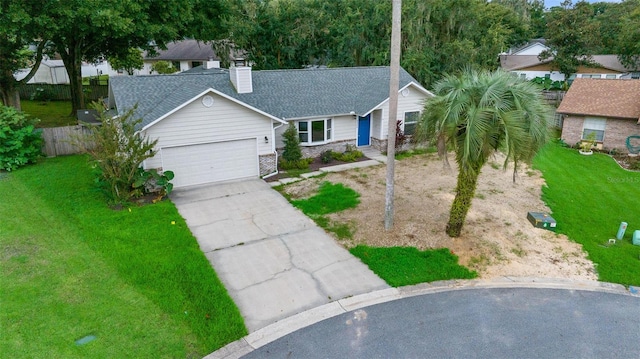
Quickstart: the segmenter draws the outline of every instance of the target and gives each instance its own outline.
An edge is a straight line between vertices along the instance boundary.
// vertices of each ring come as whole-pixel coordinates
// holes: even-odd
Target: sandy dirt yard
[[[395,213],[393,230],[386,232],[383,225],[386,166],[384,165],[329,174],[323,178],[305,180],[286,186],[284,190],[295,198],[304,198],[314,194],[322,181],[342,183],[360,193],[361,204],[356,208],[331,215],[333,221],[350,224],[354,230],[353,239],[337,241],[347,248],[360,244],[375,246],[414,246],[421,249],[447,247],[458,256],[461,264],[478,271],[479,277],[487,279],[502,276],[561,278],[580,280],[597,280],[596,271],[579,244],[571,241],[565,236],[543,229],[534,228],[527,219],[527,212],[551,212],[541,199],[541,189],[544,183],[540,172],[523,165],[518,171],[516,183],[512,182],[513,166],[504,171],[502,167],[504,157],[498,154],[487,163],[481,173],[476,193],[460,238],[452,239],[446,235],[445,230],[451,204],[454,198],[457,172],[455,162],[451,158],[451,169],[446,169],[435,154],[427,154],[396,161]]]

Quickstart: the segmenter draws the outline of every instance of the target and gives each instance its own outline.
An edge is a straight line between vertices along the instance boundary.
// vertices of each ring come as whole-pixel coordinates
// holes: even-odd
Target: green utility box
[[[555,231],[556,227],[556,221],[549,215],[544,213],[536,212],[528,212],[527,219],[532,223],[534,227],[546,229],[550,230]]]

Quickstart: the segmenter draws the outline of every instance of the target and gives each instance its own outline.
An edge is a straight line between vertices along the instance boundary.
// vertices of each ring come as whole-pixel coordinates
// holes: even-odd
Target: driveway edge
[[[535,288],[606,292],[617,294],[634,296],[622,285],[613,283],[593,281],[579,281],[563,279],[520,277],[501,277],[489,280],[454,280],[426,283],[396,288],[390,288],[341,299],[284,319],[260,329],[207,355],[203,359],[230,359],[239,358],[269,343],[295,331],[329,318],[351,311],[377,304],[410,297],[448,291],[495,288]]]

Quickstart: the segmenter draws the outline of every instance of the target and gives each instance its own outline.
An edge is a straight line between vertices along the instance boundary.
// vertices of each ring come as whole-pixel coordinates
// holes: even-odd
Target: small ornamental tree
[[[20,167],[36,161],[38,157],[42,156],[42,143],[41,130],[36,130],[35,125],[39,120],[30,118],[25,114],[12,107],[0,106],[0,170],[12,171]]]
[[[124,70],[130,75],[134,75],[135,70],[141,70],[144,66],[142,54],[141,50],[134,48],[130,48],[127,53],[119,57],[110,57],[108,60],[110,64],[113,69]]]
[[[290,123],[288,128],[283,134],[284,149],[282,155],[283,159],[291,163],[299,162],[302,158],[302,153],[300,147],[300,141],[298,132],[294,123]]]
[[[172,64],[171,62],[165,61],[157,61],[151,66],[151,70],[158,73],[159,74],[171,74],[176,72],[180,69],[175,68]]]
[[[153,150],[158,140],[151,141],[136,130],[143,119],[134,117],[135,108],[113,118],[105,114],[98,104],[94,104],[94,108],[99,112],[100,125],[91,126],[90,131],[75,143],[84,149],[91,156],[98,174],[97,182],[103,190],[112,204],[120,204],[128,202],[141,193],[137,186],[133,186],[140,175],[140,168],[144,160],[154,156]]]
[[[397,120],[396,125],[396,135],[395,148],[396,152],[400,152],[402,149],[407,139],[407,137],[401,127],[403,121],[401,120]]]

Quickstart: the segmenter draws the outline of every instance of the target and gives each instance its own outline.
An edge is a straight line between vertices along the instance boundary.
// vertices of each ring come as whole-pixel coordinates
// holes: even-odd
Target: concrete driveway
[[[291,206],[285,198],[260,179],[241,181],[177,189],[171,194],[171,198],[184,218],[203,251],[239,308],[250,333],[282,319],[336,300],[389,287],[359,260],[354,257],[300,211]]]

